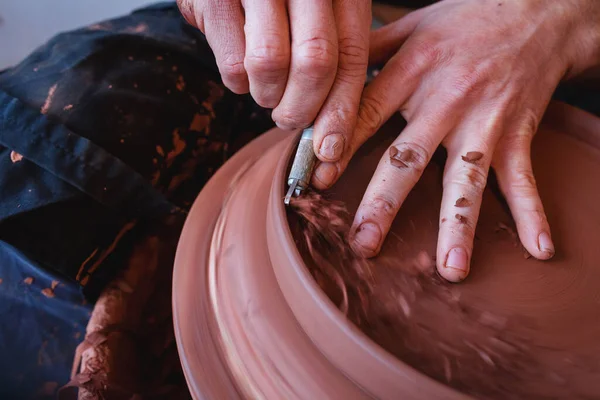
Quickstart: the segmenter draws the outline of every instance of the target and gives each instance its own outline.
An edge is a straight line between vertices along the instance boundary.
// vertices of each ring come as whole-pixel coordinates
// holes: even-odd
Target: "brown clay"
[[[402,207],[373,270],[377,296],[372,303],[375,317],[358,327],[346,318],[343,302],[331,301],[311,274],[292,234],[282,200],[285,175],[294,143],[290,136],[274,129],[241,151],[217,173],[200,195],[185,225],[176,260],[173,296],[176,337],[188,384],[196,399],[286,398],[309,399],[399,398],[412,399],[460,399],[471,393],[478,397],[527,398],[596,398],[600,396],[599,300],[600,269],[596,268],[600,253],[597,243],[600,191],[600,121],[589,115],[563,106],[552,106],[552,124],[541,128],[532,148],[536,176],[558,251],[550,263],[525,258],[516,241],[509,213],[491,183],[485,193],[469,279],[453,286],[423,272],[433,267],[441,196],[441,167],[434,161]],[[328,194],[332,200],[343,200],[351,213],[356,209],[370,176],[399,127],[397,120],[383,129],[377,141],[368,142],[355,157],[344,177]],[[404,336],[386,326],[394,328],[408,326]],[[421,286],[410,292],[405,289],[416,282]],[[346,307],[351,311],[353,298],[349,296]],[[578,130],[571,136],[573,123]],[[465,155],[475,163],[477,157]]]

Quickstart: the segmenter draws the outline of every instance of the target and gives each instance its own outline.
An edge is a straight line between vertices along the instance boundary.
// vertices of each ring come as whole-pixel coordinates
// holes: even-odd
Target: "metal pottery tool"
[[[313,127],[312,125],[303,130],[289,175],[287,183],[289,188],[284,199],[284,204],[289,205],[292,196],[299,196],[303,191],[307,189],[310,183],[315,164],[317,159],[313,149]]]

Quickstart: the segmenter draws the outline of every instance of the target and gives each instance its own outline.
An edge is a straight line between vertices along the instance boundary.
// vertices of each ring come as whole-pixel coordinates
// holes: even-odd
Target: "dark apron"
[[[80,283],[91,298],[95,297],[126,259],[141,225],[172,213],[185,213],[203,185],[217,168],[239,147],[271,126],[269,112],[256,106],[249,97],[233,95],[221,85],[212,53],[202,34],[186,24],[173,3],[164,3],[138,11],[128,16],[57,36],[17,66],[0,74],[0,240],[16,248],[41,265]]]

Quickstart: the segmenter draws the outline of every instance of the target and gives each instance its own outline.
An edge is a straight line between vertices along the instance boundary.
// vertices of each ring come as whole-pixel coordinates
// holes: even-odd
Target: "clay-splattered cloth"
[[[241,146],[271,126],[269,111],[257,107],[248,96],[235,96],[221,85],[214,59],[202,34],[185,23],[174,3],[164,3],[138,11],[131,15],[56,36],[17,66],[0,73],[0,280],[0,398],[29,398],[55,394],[57,389],[69,381],[77,344],[84,342],[75,372],[83,372],[74,383],[94,391],[94,386],[108,387],[131,398],[135,394],[175,399],[171,384],[184,389],[174,344],[170,312],[170,277],[175,246],[186,211],[212,173]],[[80,289],[90,303],[100,298],[84,339],[90,305],[84,306]],[[117,364],[128,365],[129,382],[114,381]],[[161,257],[140,263],[136,250],[160,251]],[[169,246],[153,250],[148,247],[158,238]],[[162,237],[156,232],[169,232],[170,238]],[[132,353],[120,351],[122,345]]]

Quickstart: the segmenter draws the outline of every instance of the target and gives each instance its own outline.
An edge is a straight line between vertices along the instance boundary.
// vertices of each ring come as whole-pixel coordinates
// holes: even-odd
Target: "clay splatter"
[[[184,91],[186,86],[184,79],[182,75],[179,75],[177,79],[176,86],[177,90],[182,91]]]
[[[31,285],[33,283],[34,279],[33,277],[27,277],[23,280],[23,284],[24,283],[28,285]]]
[[[455,218],[462,224],[466,224],[468,220],[467,219],[466,217],[460,214],[455,214]]]
[[[11,158],[12,163],[16,163],[22,160],[23,158],[24,157],[20,154],[14,151],[11,151],[10,156],[10,160]]]
[[[402,168],[408,168],[415,159],[415,155],[410,149],[406,149],[402,151],[398,150],[398,147],[392,146],[389,150],[390,164],[395,167]]]
[[[168,165],[171,165],[175,158],[183,152],[186,147],[186,141],[182,140],[179,134],[179,130],[175,129],[172,134],[172,138],[173,148],[167,155],[166,160]]]
[[[467,154],[463,156],[461,156],[462,160],[469,163],[476,163],[483,158],[483,153],[476,151],[470,151],[472,152],[467,152]]]
[[[73,105],[71,104],[67,105],[62,109],[65,111],[71,110],[73,107]]]
[[[57,286],[58,286],[60,282],[56,280],[53,280],[51,284],[51,289],[54,290],[55,290]]]
[[[144,23],[141,23],[133,27],[127,27],[124,31],[128,33],[142,33],[148,31],[148,25]]]
[[[52,298],[55,297],[54,291],[50,288],[46,288],[42,290],[41,293],[48,298]]]
[[[459,197],[461,198],[457,199],[454,206],[460,208],[467,207],[471,205],[472,204],[469,200],[464,197]]]
[[[57,88],[57,84],[54,84],[54,85],[50,87],[47,97],[40,111],[43,114],[47,114],[52,103],[53,98],[55,94]]]

